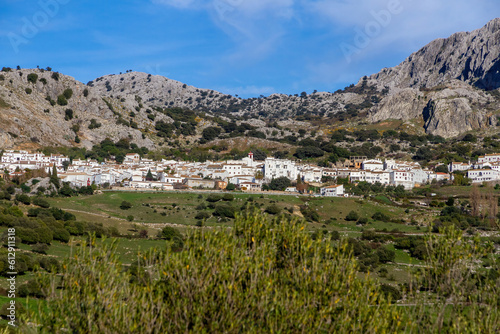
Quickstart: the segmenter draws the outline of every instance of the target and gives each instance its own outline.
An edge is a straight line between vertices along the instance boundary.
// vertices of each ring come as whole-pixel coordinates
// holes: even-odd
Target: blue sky
[[[0,66],[31,68],[48,66],[85,83],[102,75],[123,72],[129,69],[161,75],[202,88],[209,88],[246,97],[283,93],[292,94],[304,91],[334,91],[358,80],[362,77],[396,65],[433,39],[446,37],[457,31],[469,31],[479,28],[500,14],[500,1],[496,0],[274,0],[86,0],[42,0],[38,1],[2,0],[0,15]]]

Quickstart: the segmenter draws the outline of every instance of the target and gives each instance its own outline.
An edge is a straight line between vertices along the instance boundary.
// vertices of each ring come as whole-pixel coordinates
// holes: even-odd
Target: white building
[[[495,181],[500,179],[500,172],[496,170],[488,169],[472,169],[474,170],[470,170],[467,172],[467,176],[470,180],[471,178],[472,183],[480,183],[484,182]]]
[[[396,186],[402,185],[406,190],[410,190],[414,188],[415,183],[414,182],[413,176],[413,172],[405,170],[395,170],[390,172],[390,184]]]
[[[448,169],[450,173],[457,171],[463,171],[468,170],[472,168],[472,164],[469,162],[470,163],[456,162],[452,162],[448,165]]]
[[[321,196],[338,197],[344,196],[344,188],[342,184],[340,185],[335,185],[324,187],[321,188],[320,191]]]
[[[285,159],[266,158],[265,163],[264,170],[264,174],[265,180],[269,182],[273,179],[281,177],[285,177],[291,180],[296,180],[298,173],[298,169],[294,161],[292,161]]]
[[[370,160],[366,160],[362,162],[362,169],[365,170],[373,170],[371,171],[380,170],[378,171],[384,170],[384,164],[381,160],[377,159],[372,159]]]
[[[487,154],[484,156],[479,156],[478,159],[478,164],[489,162],[489,163],[494,162],[500,161],[500,154],[496,153],[494,154]]]

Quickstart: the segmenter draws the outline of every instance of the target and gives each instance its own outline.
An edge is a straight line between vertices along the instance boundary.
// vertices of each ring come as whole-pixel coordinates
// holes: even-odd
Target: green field
[[[193,226],[197,223],[196,214],[201,210],[197,210],[197,206],[206,202],[208,194],[167,192],[163,193],[117,192],[105,192],[99,195],[49,199],[51,205],[72,212],[79,220],[103,223],[107,226],[116,226],[122,234],[127,234],[133,228],[133,224],[137,224],[141,228],[146,228],[151,236],[159,230],[163,224],[177,224],[182,230]],[[249,198],[263,210],[268,206],[274,204],[285,212],[286,209],[293,210],[294,217],[301,218],[300,205],[306,205],[319,214],[320,221],[308,224],[312,230],[323,228],[348,232],[359,232],[363,228],[372,228],[380,230],[392,231],[396,229],[402,232],[422,233],[416,225],[409,225],[412,219],[422,221],[427,215],[427,211],[421,211],[413,210],[407,214],[404,208],[392,205],[388,199],[376,201],[353,198],[335,198],[277,195],[263,195],[241,194],[235,193],[234,201],[225,203],[240,208]],[[349,222],[344,219],[350,211],[356,211],[360,217],[367,218],[369,222],[365,227],[357,226],[355,222]],[[393,219],[404,220],[404,223],[374,221],[370,218],[378,210]],[[230,226],[232,222],[219,223],[218,217],[211,217],[205,221],[205,226]],[[123,200],[132,203],[132,207],[126,211],[119,208]],[[133,216],[133,222],[127,221],[127,216]],[[206,209],[210,213],[214,210]]]

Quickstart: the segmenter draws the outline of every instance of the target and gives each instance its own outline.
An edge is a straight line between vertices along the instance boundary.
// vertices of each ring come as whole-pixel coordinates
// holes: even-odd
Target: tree
[[[65,112],[65,120],[67,121],[73,119],[74,113],[73,115],[73,110],[71,109],[66,109]]]
[[[66,161],[63,161],[62,165],[64,170],[66,171],[68,168],[70,164],[70,161],[68,160],[64,160]]]
[[[356,221],[360,218],[359,217],[358,213],[354,211],[350,211],[345,218],[346,221]]]
[[[221,132],[221,128],[217,127],[208,127],[204,129],[202,133],[202,138],[207,142],[211,141],[218,137]]]
[[[60,187],[60,179],[58,177],[57,173],[57,169],[55,165],[55,164],[53,165],[52,174],[50,176],[50,181],[58,190]]]
[[[38,79],[38,75],[34,73],[32,73],[27,76],[28,83],[29,82],[35,84],[36,84],[36,83]]]
[[[145,179],[147,181],[153,181],[154,179],[153,175],[150,169],[149,168],[146,176]]]
[[[63,95],[66,99],[70,100],[73,94],[73,92],[71,88],[68,88],[64,90]]]
[[[284,191],[285,189],[291,185],[291,181],[286,177],[283,176],[272,180],[269,185],[269,188],[272,190]]]
[[[318,147],[312,146],[308,146],[304,147],[301,147],[297,148],[296,153],[293,155],[300,159],[313,158],[322,157],[325,153],[323,150]]]
[[[64,95],[59,95],[57,99],[57,104],[61,106],[64,106],[68,104],[68,102],[66,98],[65,99]]]
[[[448,167],[445,165],[440,165],[435,168],[436,173],[437,172],[442,173],[448,173],[449,171],[448,172]]]
[[[120,209],[125,210],[127,210],[131,208],[132,206],[133,205],[129,202],[127,201],[122,201],[122,203],[120,205]]]

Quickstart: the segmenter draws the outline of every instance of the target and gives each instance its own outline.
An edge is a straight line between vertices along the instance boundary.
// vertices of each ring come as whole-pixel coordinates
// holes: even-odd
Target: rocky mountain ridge
[[[222,125],[217,119],[239,125],[244,121],[276,139],[293,134],[294,128],[279,125],[290,121],[315,122],[313,127],[325,135],[333,128],[355,127],[361,124],[381,122],[390,119],[401,120],[406,129],[447,137],[457,136],[468,131],[482,130],[497,126],[500,108],[500,19],[495,19],[480,29],[470,32],[461,32],[444,39],[435,40],[411,55],[399,65],[362,78],[357,84],[335,92],[319,92],[290,95],[278,94],[263,97],[244,99],[207,89],[198,88],[160,76],[136,72],[103,76],[85,84],[48,69],[3,69],[0,73],[0,148],[61,145],[90,147],[108,137],[115,141],[125,138],[137,145],[153,149],[173,140],[183,139],[186,143],[197,141],[205,127]],[[189,117],[177,117],[167,110],[173,108],[178,113],[182,109],[196,112]],[[159,131],[165,131],[159,140]]]

